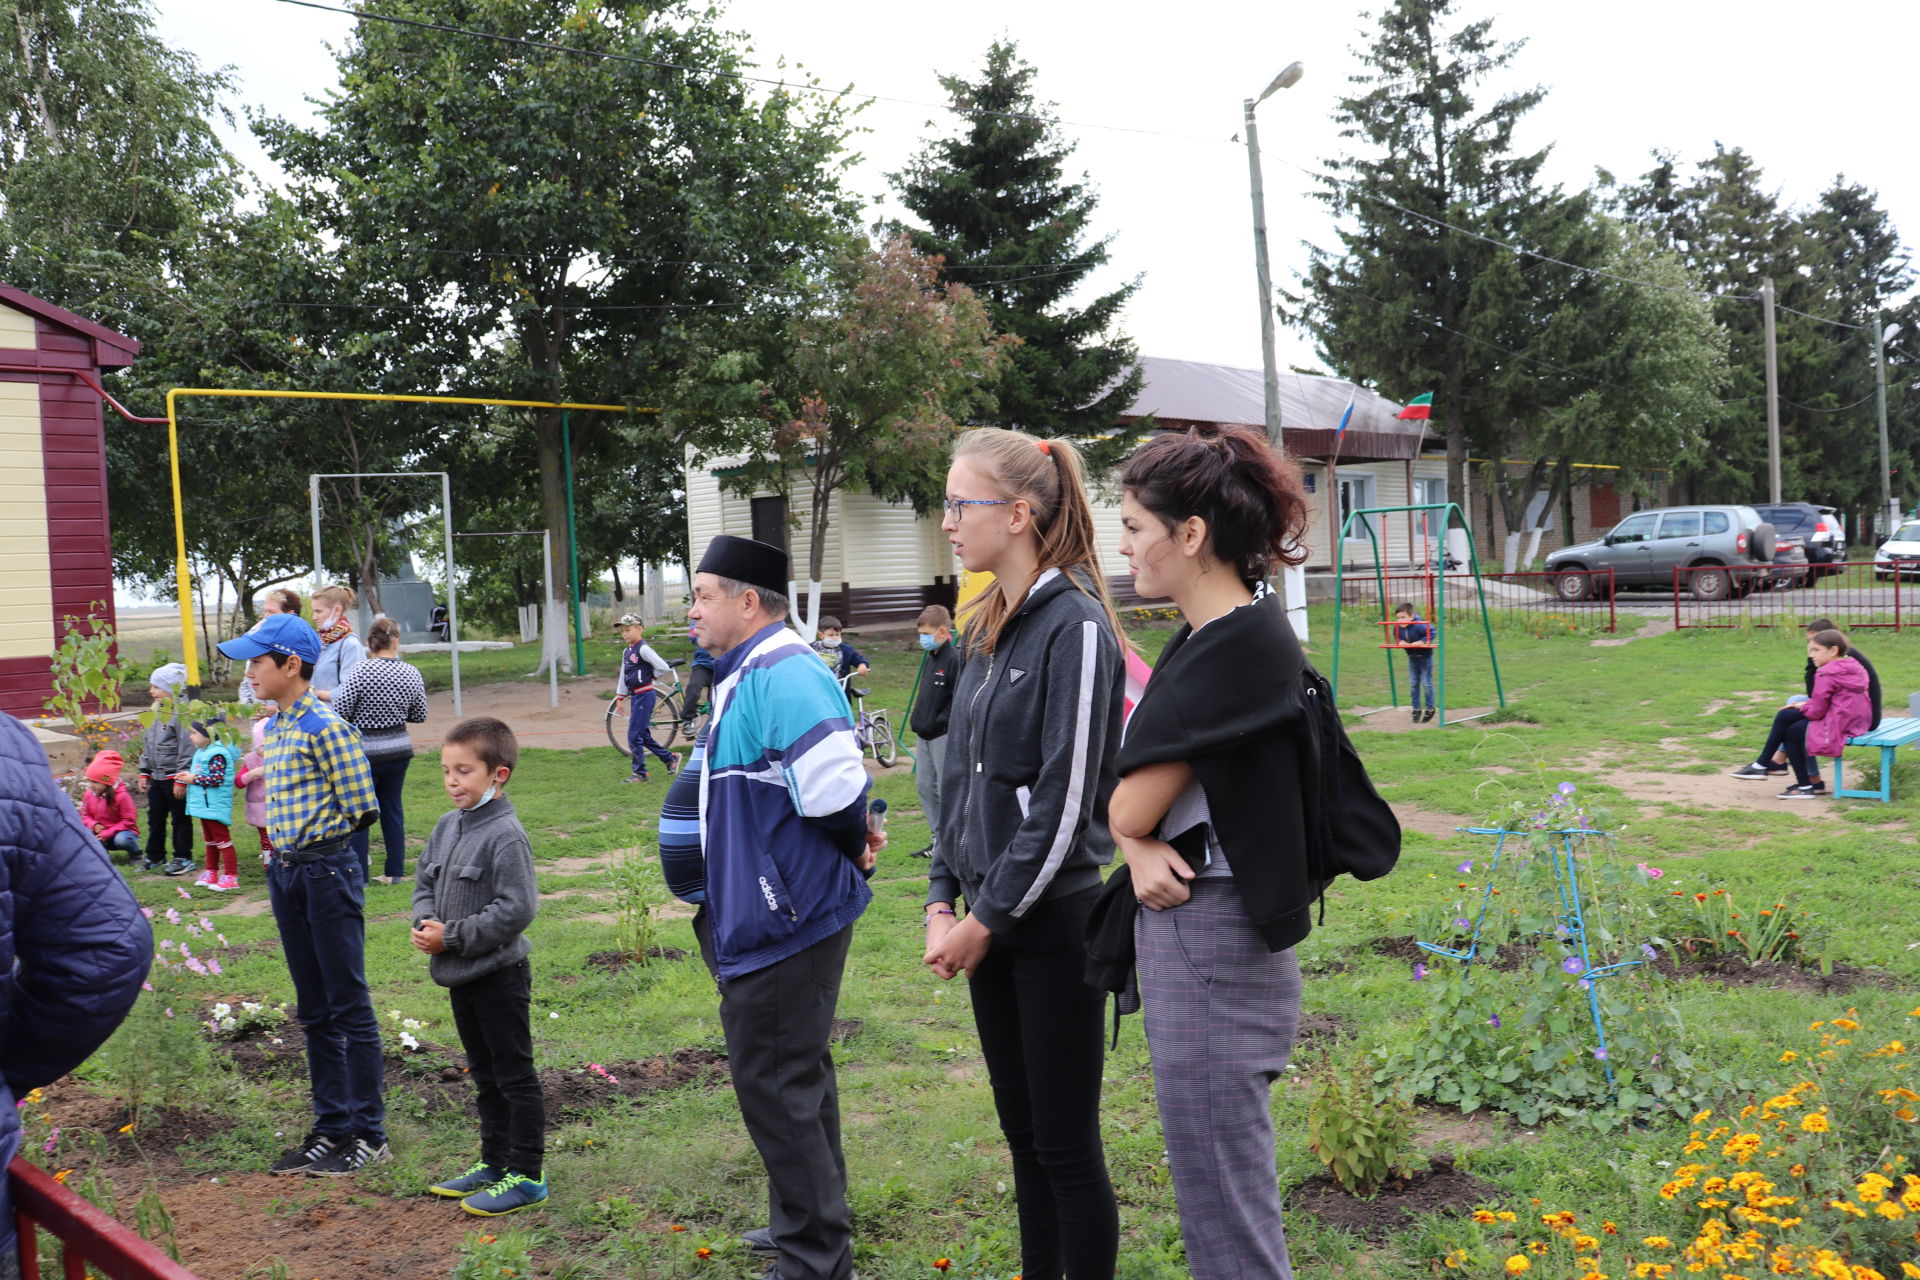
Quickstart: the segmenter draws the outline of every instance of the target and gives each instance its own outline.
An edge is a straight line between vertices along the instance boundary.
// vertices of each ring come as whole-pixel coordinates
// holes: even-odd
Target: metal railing
[[[146,1240],[32,1164],[16,1157],[8,1168],[9,1189],[18,1231],[19,1273],[24,1280],[37,1280],[41,1276],[38,1231],[44,1230],[60,1242],[60,1263],[63,1280],[85,1280],[92,1273],[114,1280],[197,1280],[196,1276]]]
[[[1495,620],[1540,632],[1614,632],[1617,626],[1612,569],[1558,572],[1484,573],[1486,609]],[[1430,621],[1436,602],[1449,614],[1457,610],[1479,611],[1480,585],[1472,574],[1453,572],[1437,575],[1402,570],[1384,574],[1387,609],[1403,602],[1411,603]],[[1380,578],[1355,576],[1342,582],[1342,604],[1380,606]]]
[[[1674,568],[1672,583],[1672,614],[1675,628],[1799,627],[1816,618],[1828,618],[1846,629],[1882,628],[1900,630],[1906,623],[1904,611],[1917,592],[1903,585],[1903,576],[1920,577],[1920,560],[1885,577],[1873,561],[1813,565]]]

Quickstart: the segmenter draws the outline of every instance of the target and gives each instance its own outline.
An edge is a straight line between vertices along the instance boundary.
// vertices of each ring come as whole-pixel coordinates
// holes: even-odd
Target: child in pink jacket
[[[265,775],[265,729],[278,709],[271,700],[263,700],[256,704],[256,714],[251,726],[252,750],[242,757],[241,770],[235,781],[243,790],[246,821],[257,830],[263,863],[270,863],[274,852],[268,836]]]
[[[122,754],[112,750],[102,750],[87,765],[85,772],[87,783],[81,814],[83,824],[110,853],[119,851],[136,860],[140,852],[136,805],[121,778],[126,766]]]
[[[1872,723],[1873,714],[1867,669],[1849,655],[1847,638],[1838,630],[1823,630],[1808,638],[1808,655],[1816,668],[1811,696],[1801,709],[1804,716],[1805,732],[1787,734],[1783,744],[1797,781],[1779,795],[1784,799],[1816,798],[1828,794],[1818,772],[1817,757],[1841,758],[1848,738],[1867,732]]]

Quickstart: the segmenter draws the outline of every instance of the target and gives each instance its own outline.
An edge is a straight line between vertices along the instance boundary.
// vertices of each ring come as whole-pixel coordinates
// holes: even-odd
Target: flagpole
[[[1350,401],[1336,431],[1335,447],[1328,460],[1328,474],[1332,554],[1339,558],[1339,563],[1344,564],[1344,532],[1337,476],[1337,463],[1343,444],[1345,431],[1350,420],[1357,394],[1357,384],[1350,381]],[[1336,608],[1344,602],[1336,601]]]

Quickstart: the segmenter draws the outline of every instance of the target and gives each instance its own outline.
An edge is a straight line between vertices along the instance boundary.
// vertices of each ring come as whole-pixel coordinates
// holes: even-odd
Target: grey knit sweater
[[[431,957],[430,974],[437,983],[450,987],[466,983],[524,959],[532,948],[524,932],[536,915],[538,890],[530,843],[509,799],[501,795],[480,809],[450,811],[437,822],[418,863],[411,913],[415,921],[431,917],[444,923],[446,950]]]

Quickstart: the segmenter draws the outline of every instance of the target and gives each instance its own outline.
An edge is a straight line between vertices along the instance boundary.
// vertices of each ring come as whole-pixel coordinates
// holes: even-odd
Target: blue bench
[[[1896,748],[1920,741],[1920,717],[1883,719],[1878,728],[1866,734],[1848,738],[1848,747],[1878,747],[1881,753],[1879,783],[1875,790],[1847,789],[1842,782],[1842,759],[1834,760],[1834,786],[1832,794],[1838,797],[1876,799],[1884,803],[1892,799],[1892,771]]]

